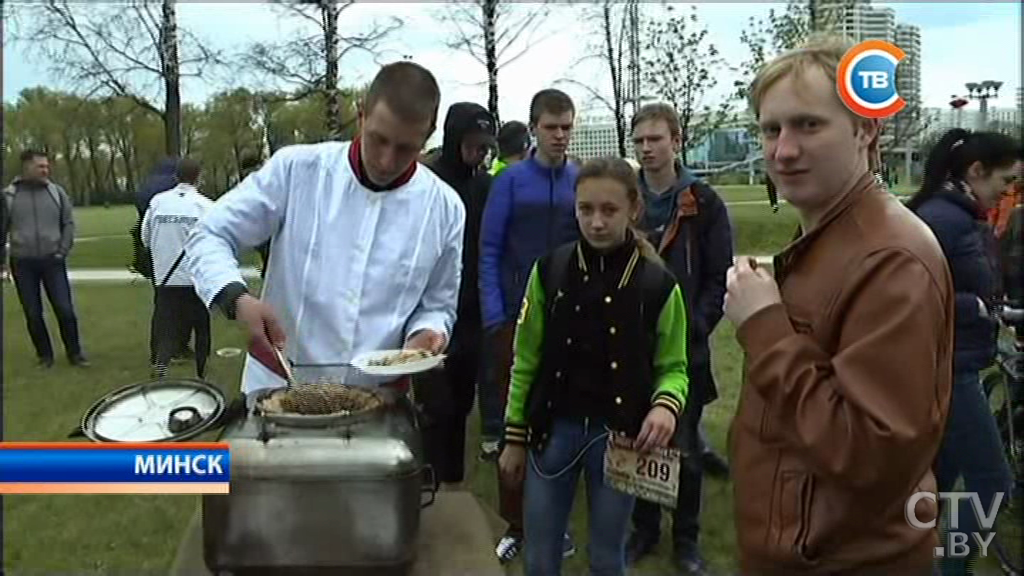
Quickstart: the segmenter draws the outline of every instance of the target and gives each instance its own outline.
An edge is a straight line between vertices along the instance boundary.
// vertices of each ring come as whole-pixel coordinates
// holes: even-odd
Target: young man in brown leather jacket
[[[878,121],[855,116],[837,97],[836,69],[849,44],[824,38],[779,57],[761,70],[752,85],[750,101],[760,127],[766,168],[780,195],[800,213],[801,233],[774,260],[774,275],[742,256],[728,274],[725,312],[745,353],[744,381],[730,435],[741,573],[746,576],[774,574],[930,574],[938,532],[914,528],[907,520],[906,505],[916,492],[936,490],[932,464],[940,444],[951,391],[953,336],[953,292],[949,270],[938,242],[926,226],[880,185],[869,169],[878,141]],[[924,523],[938,516],[934,500],[920,499],[916,518]]]

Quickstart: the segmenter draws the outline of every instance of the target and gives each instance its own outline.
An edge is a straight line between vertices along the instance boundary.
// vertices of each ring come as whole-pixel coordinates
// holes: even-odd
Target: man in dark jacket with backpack
[[[683,289],[690,329],[688,340],[688,365],[690,393],[677,427],[676,441],[684,455],[677,506],[673,512],[673,538],[675,562],[679,574],[694,575],[707,573],[698,546],[703,466],[709,450],[702,439],[699,427],[703,406],[718,397],[711,369],[709,337],[722,316],[727,272],[733,261],[731,228],[725,204],[712,188],[694,176],[676,160],[682,144],[680,120],[674,109],[666,104],[649,104],[640,109],[632,120],[634,146],[641,164],[640,183],[646,206],[645,218],[642,227]],[[661,512],[658,504],[637,500],[633,517],[635,528],[627,549],[627,561],[634,562],[652,552],[660,537]]]
[[[490,177],[482,164],[494,146],[497,129],[494,119],[486,109],[474,103],[462,102],[449,107],[444,126],[443,145],[439,154],[429,159],[427,166],[456,191],[466,208],[462,270],[457,316],[444,369],[432,372],[414,380],[416,397],[426,416],[423,427],[424,445],[427,461],[433,466],[438,483],[460,483],[464,477],[466,418],[472,409],[480,363],[482,327],[477,281],[478,273],[480,223],[490,184]]]
[[[141,238],[142,220],[152,200],[156,195],[176,187],[179,183],[177,174],[180,158],[170,156],[162,159],[157,163],[136,192],[136,206],[139,217],[131,232],[133,243],[133,257],[132,268],[153,282],[154,286],[154,308],[156,304],[157,292],[156,285],[160,280],[153,278],[152,264],[150,251],[143,244]],[[156,369],[156,335],[159,328],[156,324],[156,316],[154,315],[151,322],[150,339],[150,366]],[[175,355],[175,359],[183,359],[195,355],[189,348],[189,339],[187,333],[180,345],[180,350]]]

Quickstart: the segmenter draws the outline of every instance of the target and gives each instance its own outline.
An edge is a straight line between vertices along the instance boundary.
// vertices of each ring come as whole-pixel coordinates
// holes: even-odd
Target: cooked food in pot
[[[377,407],[382,404],[381,398],[372,392],[355,387],[332,383],[319,382],[308,384],[300,384],[290,389],[278,391],[263,399],[261,405],[264,412],[272,414],[339,415],[363,412]]]
[[[404,364],[415,361],[429,358],[434,355],[426,350],[403,350],[403,351],[376,359],[368,361],[368,366],[392,366]]]

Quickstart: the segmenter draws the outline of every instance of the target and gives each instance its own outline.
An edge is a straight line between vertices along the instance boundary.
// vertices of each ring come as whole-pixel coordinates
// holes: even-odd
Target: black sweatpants
[[[151,316],[150,337],[149,343],[150,353],[149,362],[151,366],[156,366],[157,360],[157,348],[158,336],[156,308],[156,304],[160,290],[160,287],[153,285],[153,296],[154,312]],[[172,354],[172,358],[179,356],[181,354],[188,352],[191,338],[190,333],[185,332],[179,345],[177,350]]]
[[[676,443],[683,453],[676,507],[672,512],[672,536],[673,544],[677,552],[697,545],[699,537],[703,471],[701,459],[703,448],[699,430],[699,424],[703,410],[703,404],[696,402],[687,404],[677,423]],[[637,498],[634,509],[633,522],[637,536],[651,542],[656,542],[660,539],[661,505]]]
[[[432,466],[437,482],[456,483],[464,481],[467,418],[472,409],[480,364],[478,339],[465,338],[462,342],[454,341],[442,368],[413,377],[415,399],[422,416],[421,428],[426,462]]]
[[[195,352],[196,370],[198,378],[204,378],[206,363],[211,347],[210,314],[192,286],[157,287],[153,324],[153,338],[156,350],[156,368],[159,376],[165,375],[170,359],[180,350],[181,342],[187,341],[191,333],[195,332]]]

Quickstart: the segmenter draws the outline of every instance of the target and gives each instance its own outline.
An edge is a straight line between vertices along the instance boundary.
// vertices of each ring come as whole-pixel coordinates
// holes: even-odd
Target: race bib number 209
[[[604,463],[605,483],[612,488],[641,499],[657,503],[672,508],[676,507],[681,461],[681,451],[675,448],[656,448],[645,454],[639,454],[632,446],[632,439],[609,433]]]

